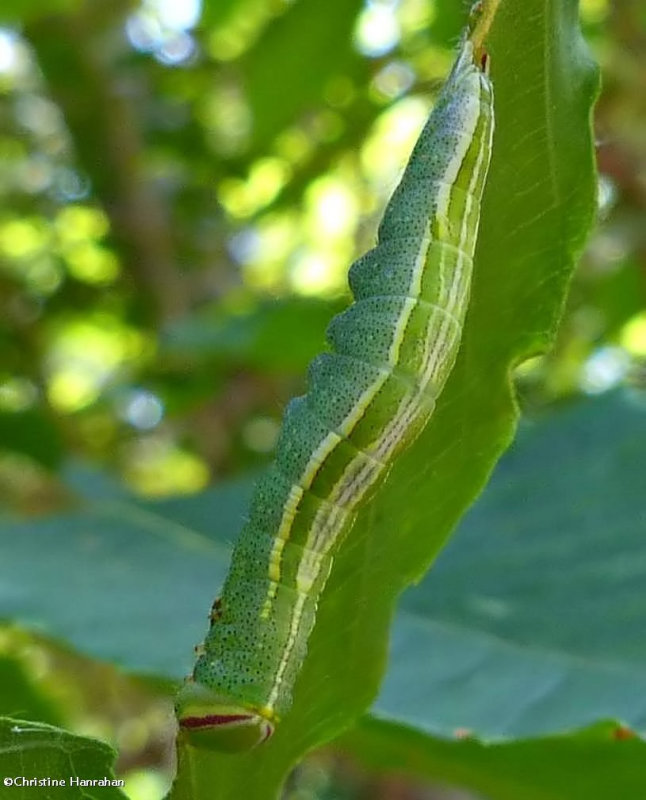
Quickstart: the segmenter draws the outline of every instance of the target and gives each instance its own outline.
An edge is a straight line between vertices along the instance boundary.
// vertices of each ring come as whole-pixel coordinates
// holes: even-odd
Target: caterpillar
[[[455,63],[380,222],[376,246],[352,265],[348,276],[355,303],[332,320],[326,335],[333,351],[318,356],[309,366],[307,395],[292,400],[286,410],[274,462],[254,490],[248,519],[233,552],[231,567],[220,598],[211,610],[211,625],[191,675],[178,694],[176,709],[180,727],[193,745],[226,751],[246,750],[269,738],[291,704],[292,690],[304,659],[319,600],[340,544],[351,528],[358,510],[384,481],[394,460],[426,426],[456,358],[468,302],[481,199],[489,165],[494,124],[493,93],[486,54],[480,55],[467,34],[463,38]]]

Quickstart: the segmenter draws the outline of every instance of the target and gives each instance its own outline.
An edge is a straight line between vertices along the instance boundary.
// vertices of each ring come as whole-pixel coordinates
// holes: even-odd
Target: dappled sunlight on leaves
[[[152,497],[169,495],[192,494],[206,487],[209,480],[209,470],[204,461],[187,451],[181,449],[163,437],[148,437],[132,441],[124,452],[124,476],[133,489],[143,495]]]
[[[151,352],[151,344],[141,332],[124,324],[119,318],[103,314],[97,314],[92,317],[71,318],[54,323],[50,332],[50,343],[46,361],[48,380],[48,397],[54,407],[65,413],[77,411],[87,406],[98,398],[102,390],[119,369]]]

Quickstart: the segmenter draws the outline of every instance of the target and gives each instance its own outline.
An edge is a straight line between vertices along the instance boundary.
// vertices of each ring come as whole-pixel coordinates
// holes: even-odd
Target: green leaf
[[[28,455],[45,466],[51,468],[57,467],[62,457],[62,444],[59,432],[49,417],[44,415],[40,409],[29,409],[21,412],[8,412],[0,411],[0,445],[4,449]]]
[[[286,6],[282,14],[268,25],[261,38],[242,60],[241,66],[246,93],[252,114],[254,150],[264,151],[273,138],[305,112],[320,109],[326,86],[334,79],[351,77],[362,80],[366,69],[366,63],[353,48],[351,35],[357,15],[363,4],[363,0],[326,0],[325,4],[317,0],[298,0]]]
[[[62,719],[52,700],[35,684],[17,658],[2,656],[0,660],[0,716],[13,717],[47,722],[51,724],[59,724]]]
[[[21,800],[42,800],[47,797],[55,797],[59,800],[127,800],[118,787],[110,785],[77,785],[77,781],[87,782],[100,781],[115,782],[112,767],[115,754],[106,744],[74,735],[54,727],[29,721],[9,719],[0,719],[0,772],[4,786],[2,796],[7,797],[15,796]],[[49,780],[49,784],[25,786],[24,779]],[[64,783],[51,783],[51,781],[64,781]]]
[[[452,0],[436,0],[435,5],[435,18],[430,32],[433,40],[447,47],[452,46],[460,36],[464,22],[464,7]]]
[[[646,617],[643,582],[645,572],[643,452],[646,447],[646,408],[629,397],[616,394],[575,405],[547,422],[523,428],[515,447],[502,459],[490,486],[441,556],[427,579],[403,595],[392,640],[388,675],[374,709],[382,715],[442,736],[451,736],[456,729],[468,729],[487,739],[533,736],[580,727],[604,718],[616,717],[638,730],[646,730],[646,641],[642,634]]]
[[[341,309],[341,303],[294,297],[284,300],[263,304],[247,313],[236,315],[224,314],[217,308],[185,318],[168,327],[164,337],[164,346],[169,355],[193,358],[208,358],[242,367],[247,366],[264,371],[286,370],[304,372],[309,361],[325,347],[324,333],[332,315]]]
[[[225,576],[229,549],[172,520],[172,510],[166,518],[134,503],[114,501],[95,504],[91,510],[26,523],[6,524],[2,530],[3,561],[12,565],[2,589],[2,615],[38,632],[50,634],[95,657],[127,666],[130,670],[177,677],[187,673],[191,665],[193,645],[202,637],[206,612],[212,600],[212,590]],[[217,506],[222,535],[240,528],[239,507],[236,493],[235,517],[226,515],[227,490],[218,493],[215,505],[208,494],[200,499],[205,505]]]
[[[51,14],[55,12],[61,12],[72,11],[80,5],[80,0],[3,0],[0,10],[0,23],[4,24],[7,23],[23,22],[31,18]]]
[[[386,721],[364,718],[355,730],[345,735],[339,744],[379,772],[403,772],[438,782],[458,785],[475,791],[492,800],[603,800],[607,798],[638,798],[642,796],[646,775],[646,743],[609,723],[601,723],[571,736],[556,736],[539,739],[486,745],[469,738],[458,741],[441,741]]]
[[[200,25],[206,27],[211,27],[222,23],[240,4],[240,0],[204,0],[203,4],[203,8],[200,21]]]

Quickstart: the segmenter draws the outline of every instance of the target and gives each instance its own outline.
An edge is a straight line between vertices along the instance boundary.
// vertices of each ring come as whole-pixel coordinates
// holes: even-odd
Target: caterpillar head
[[[181,688],[176,701],[176,711],[179,722],[180,729],[192,745],[200,748],[234,753],[248,750],[270,738],[274,729],[274,724],[268,715],[245,707],[211,690],[202,684],[190,680]]]

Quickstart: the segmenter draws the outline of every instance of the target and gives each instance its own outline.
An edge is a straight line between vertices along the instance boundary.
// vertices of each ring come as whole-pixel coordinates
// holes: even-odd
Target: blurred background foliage
[[[349,262],[371,245],[381,211],[450,62],[465,10],[451,0],[98,0],[5,0],[0,11],[0,495],[4,513],[40,514],[75,504],[74,490],[66,478],[73,464],[90,463],[120,478],[134,492],[146,497],[198,492],[212,482],[261,467],[274,445],[285,401],[302,390],[307,361],[323,347],[326,322],[348,300],[346,277]],[[535,416],[582,396],[646,382],[646,7],[638,0],[580,0],[583,30],[602,67],[603,89],[595,117],[599,169],[599,221],[576,274],[555,350],[518,368],[517,383],[523,413]],[[149,738],[132,709],[156,710],[145,688],[128,686],[128,710],[85,700],[82,730],[120,741],[132,776],[132,797],[154,797],[159,777],[136,769],[162,761],[168,744]],[[36,676],[66,695],[65,670],[104,684],[106,697],[122,695],[108,687],[123,680],[102,665],[69,663],[78,657],[8,631],[6,670],[29,664],[24,687]],[[302,768],[298,797],[417,797],[414,787],[378,785],[343,761],[332,780],[326,756]],[[59,712],[49,707],[38,718],[60,722]]]

